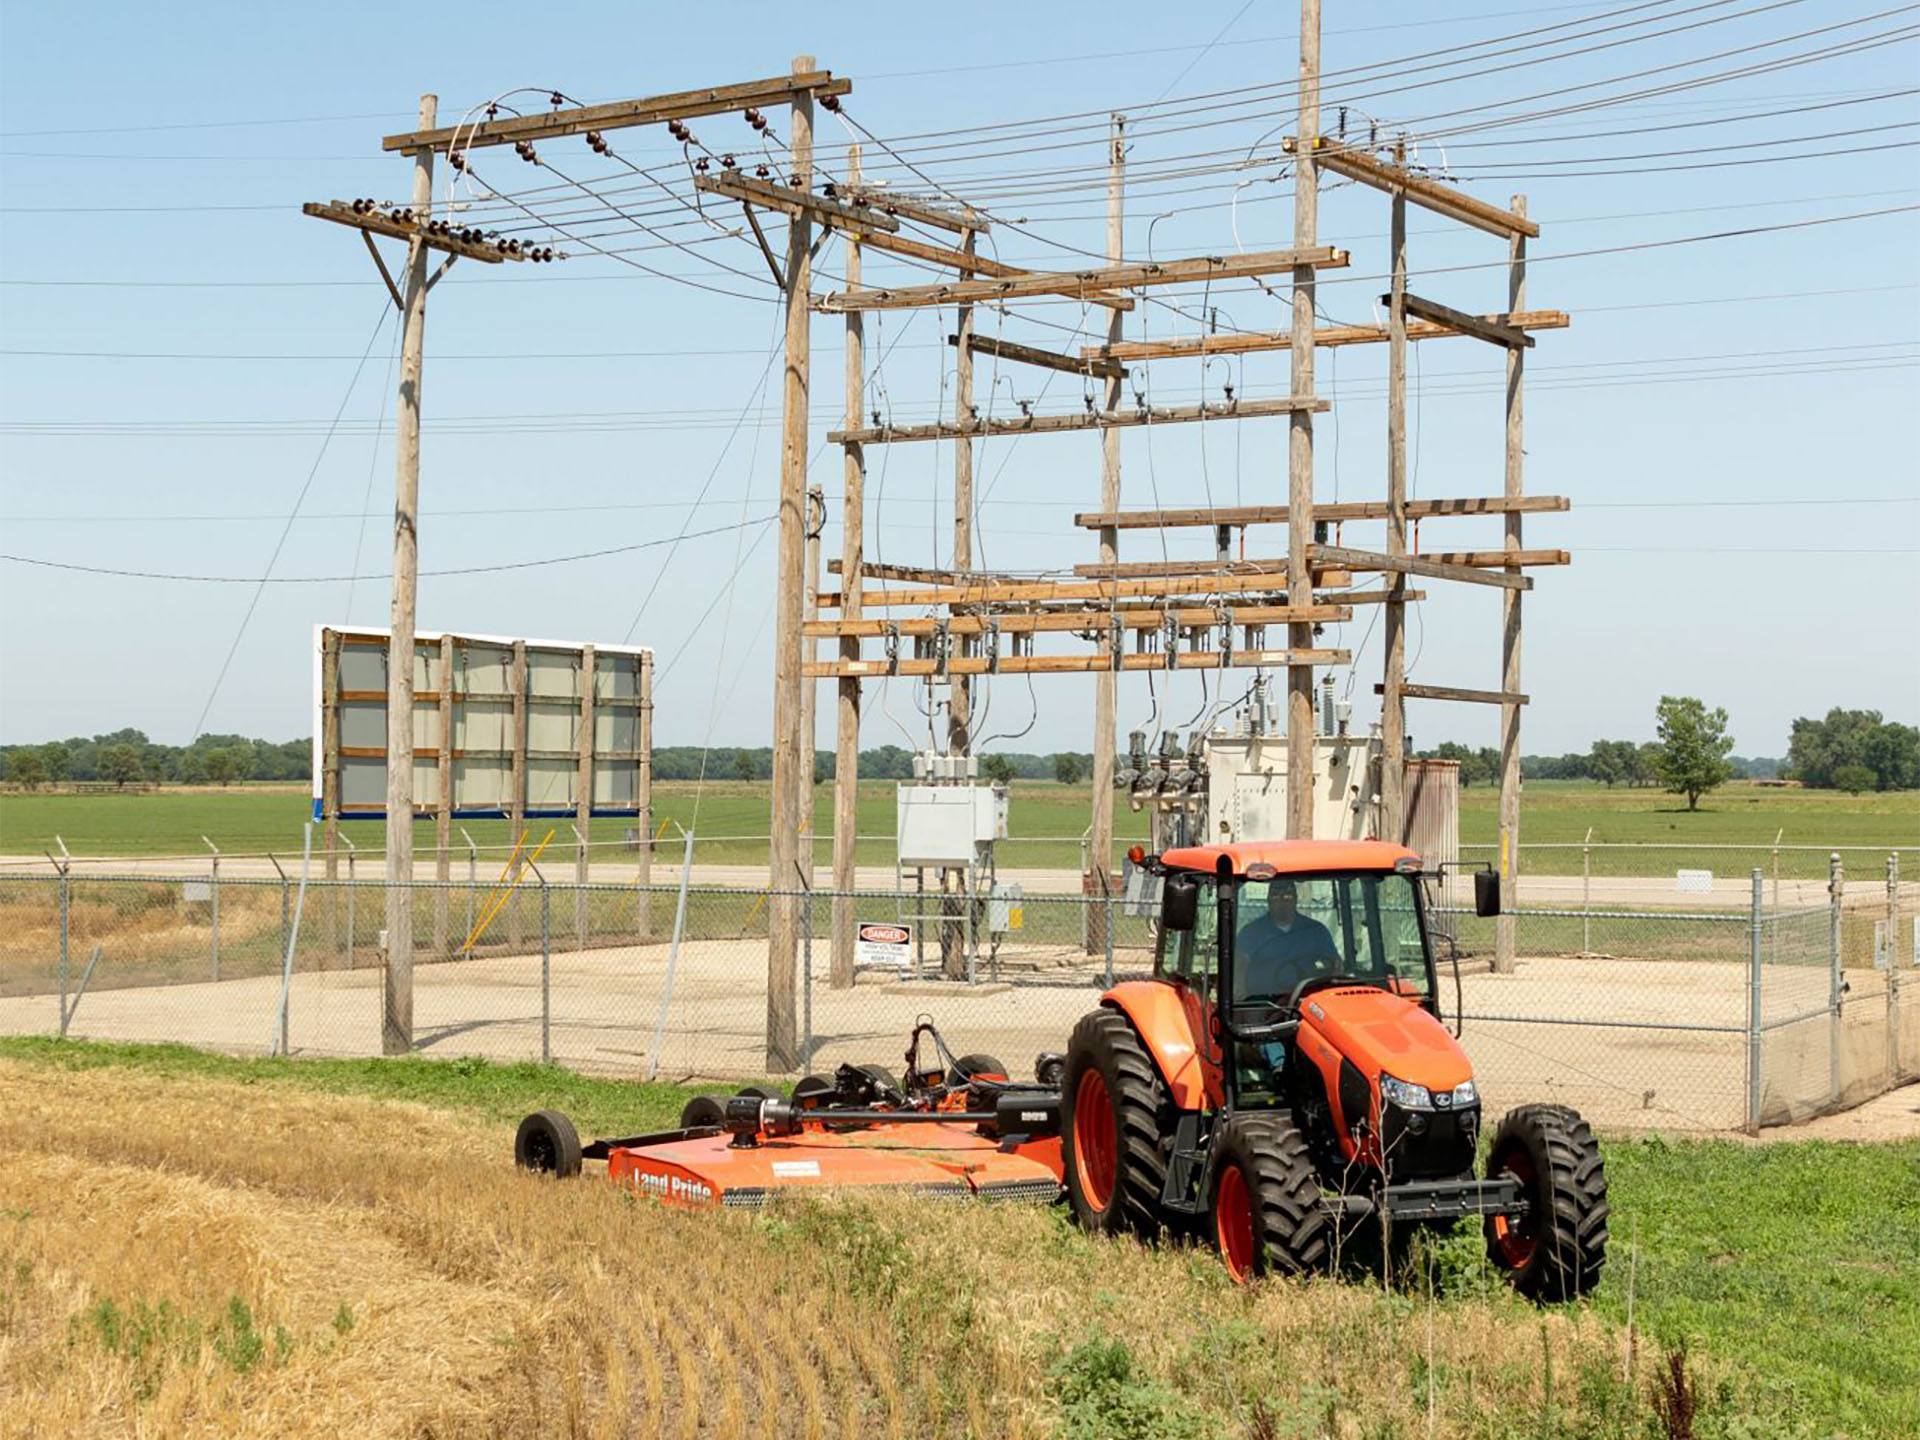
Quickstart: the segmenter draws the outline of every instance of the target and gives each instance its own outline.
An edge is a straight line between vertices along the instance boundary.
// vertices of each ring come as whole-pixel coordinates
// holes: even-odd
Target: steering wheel
[[[1376,979],[1339,971],[1331,972],[1307,977],[1298,983],[1292,991],[1287,1002],[1287,1009],[1297,1012],[1305,997],[1320,990],[1345,985],[1362,985],[1374,988],[1383,988]]]

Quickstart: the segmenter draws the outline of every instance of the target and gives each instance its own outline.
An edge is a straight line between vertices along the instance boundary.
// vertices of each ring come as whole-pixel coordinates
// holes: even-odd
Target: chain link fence
[[[77,873],[0,876],[0,1033],[183,1042],[232,1052],[348,1056],[380,1054],[388,902],[402,894],[414,913],[414,1047],[426,1055],[550,1061],[605,1074],[743,1079],[767,1075],[769,1015],[786,1001],[769,995],[769,891],[704,885],[415,883],[214,877],[96,876]],[[1494,925],[1447,897],[1432,911],[1444,1016],[1471,1053],[1491,1110],[1534,1099],[1567,1102],[1606,1126],[1724,1130],[1791,1121],[1860,1101],[1920,1072],[1920,969],[1915,968],[1913,900],[1900,887],[1896,856],[1871,886],[1831,865],[1818,903],[1773,904],[1767,873],[1749,871],[1743,905],[1672,908],[1527,904],[1513,911],[1518,959],[1510,974],[1494,972]],[[893,1064],[916,1017],[930,1013],[959,1050],[993,1055],[1024,1076],[1038,1051],[1063,1049],[1072,1026],[1111,983],[1152,973],[1155,922],[1124,900],[1044,893],[994,898],[884,891],[792,893],[801,937],[790,991],[798,1073],[851,1061]],[[857,945],[832,943],[836,922]]]

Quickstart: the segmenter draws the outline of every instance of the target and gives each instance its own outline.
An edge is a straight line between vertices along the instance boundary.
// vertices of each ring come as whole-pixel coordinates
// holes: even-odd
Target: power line
[[[0,560],[28,566],[112,577],[201,584],[241,584],[266,585],[330,584],[364,580],[390,579],[391,575],[251,576],[225,576],[136,570],[51,560],[46,558],[3,553]],[[441,578],[510,572],[592,560],[676,544],[685,539],[695,539],[732,532],[758,524],[767,524],[774,516],[730,525],[718,526],[674,536],[558,556],[494,564],[419,571],[420,578]]]

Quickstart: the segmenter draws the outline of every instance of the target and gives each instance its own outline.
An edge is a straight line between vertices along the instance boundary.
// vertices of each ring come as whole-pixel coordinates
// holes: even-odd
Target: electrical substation
[[[836,989],[855,982],[857,771],[867,686],[900,679],[924,688],[924,713],[945,723],[899,795],[896,890],[949,982],[978,982],[982,945],[1018,903],[996,887],[995,842],[1006,833],[1006,794],[978,784],[974,691],[990,676],[1090,678],[1093,799],[1081,883],[1087,896],[1115,896],[1114,804],[1152,808],[1155,839],[1369,836],[1419,840],[1436,858],[1452,858],[1447,769],[1407,759],[1406,703],[1467,703],[1492,710],[1500,733],[1499,870],[1511,885],[1518,832],[1522,603],[1534,567],[1567,564],[1567,552],[1523,545],[1524,516],[1568,509],[1566,498],[1525,492],[1524,359],[1538,332],[1566,327],[1564,312],[1529,308],[1526,245],[1540,233],[1521,196],[1493,204],[1409,161],[1409,136],[1322,124],[1318,0],[1303,0],[1296,113],[1272,163],[1292,178],[1293,245],[1249,252],[1224,234],[1218,251],[1144,260],[1126,230],[1127,117],[1109,119],[1106,254],[1067,270],[1022,269],[988,254],[1005,216],[942,184],[873,135],[848,106],[855,82],[800,56],[786,75],[588,107],[558,92],[512,93],[443,127],[433,97],[422,99],[419,128],[382,141],[414,166],[410,205],[354,200],[308,205],[307,213],[360,231],[405,321],[399,413],[392,644],[413,642],[420,390],[426,293],[454,262],[543,264],[600,246],[484,177],[502,148],[621,211],[554,161],[563,143],[616,162],[621,130],[662,126],[685,151],[698,213],[739,212],[738,242],[778,282],[784,319],[775,635],[766,1058],[770,1072],[794,1069],[799,897],[815,886],[809,829],[815,688],[832,681],[836,719],[830,979]],[[1456,337],[1499,349],[1506,365],[1502,483],[1488,494],[1410,499],[1407,466],[1407,358],[1411,344]],[[1074,517],[1089,557],[1038,575],[977,566],[976,446],[989,439],[1048,446],[1085,467],[1091,508]],[[1286,422],[1288,468],[1262,504],[1139,507],[1125,503],[1119,438],[1128,429]],[[1315,353],[1358,344],[1387,346],[1386,463],[1379,499],[1319,501],[1315,488],[1315,422],[1333,403],[1315,388]],[[869,463],[890,448],[940,443],[953,449],[951,564],[917,567],[870,558],[863,536]],[[1496,588],[1502,596],[1498,689],[1408,682],[1407,610],[1427,598],[1416,582]],[[1382,196],[1383,319],[1371,324],[1325,324],[1317,278],[1353,264],[1349,251],[1320,243],[1317,198],[1325,177]],[[925,309],[938,313],[953,361],[951,414],[926,423],[895,423],[873,387],[885,357],[868,354],[868,321]],[[1116,679],[1128,674],[1253,672],[1248,701],[1216,723],[1132,735],[1122,765],[1116,753]],[[844,326],[843,423],[823,438],[841,451],[840,554],[821,570],[821,534],[830,506],[809,478],[812,330],[824,320]],[[1462,309],[1408,288],[1408,209],[1484,234],[1499,289],[1455,280]],[[1210,295],[1245,280],[1291,307],[1286,330],[1220,328],[1215,315],[1199,334],[1129,338],[1128,324],[1168,295]],[[1288,352],[1287,392],[1155,404],[1140,380],[1152,366],[1282,351]],[[1383,629],[1379,723],[1356,729],[1350,705],[1315,683],[1354,656],[1316,637],[1378,606]],[[1081,409],[996,411],[975,386],[975,359],[1078,378]],[[1104,318],[1104,339],[1065,351],[986,335],[979,322],[1066,300]],[[1423,545],[1420,530],[1457,517],[1500,517],[1504,543],[1480,551]],[[414,673],[394,666],[388,676],[389,755],[408,746]],[[705,144],[693,124],[745,125],[771,164]],[[404,978],[414,946],[411,913],[389,899],[388,967]],[[1170,561],[1143,537],[1209,531],[1213,558]],[[386,811],[427,813],[409,766],[388,766]],[[816,285],[813,265],[830,241],[839,254],[841,288]],[[410,836],[388,829],[388,873],[410,873]],[[839,117],[850,140],[831,150],[815,137],[821,110]],[[392,1046],[405,1047],[403,978],[388,1019]],[[388,268],[374,237],[406,242],[401,278]],[[1089,955],[1111,944],[1091,906],[1083,939]],[[1345,527],[1384,527],[1374,549],[1346,541]],[[1494,967],[1511,967],[1514,935],[1501,921]],[[887,183],[863,179],[863,154],[886,157]],[[590,755],[573,793],[596,794]],[[1061,436],[1098,434],[1096,450]]]

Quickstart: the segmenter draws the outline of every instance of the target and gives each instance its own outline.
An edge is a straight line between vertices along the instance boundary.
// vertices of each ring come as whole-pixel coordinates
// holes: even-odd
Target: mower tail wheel
[[[1318,1177],[1304,1139],[1290,1122],[1275,1114],[1242,1113],[1229,1120],[1216,1142],[1211,1210],[1210,1237],[1233,1279],[1241,1284],[1270,1271],[1298,1275],[1326,1268],[1332,1249],[1333,1225],[1323,1205]]]
[[[779,1089],[760,1085],[748,1085],[743,1087],[736,1092],[736,1096],[768,1100],[780,1100],[786,1098]]]
[[[686,1129],[717,1127],[723,1124],[725,1117],[725,1103],[724,1098],[708,1094],[694,1096],[684,1105],[679,1118],[679,1128]]]
[[[1104,1234],[1133,1233],[1151,1239],[1164,1227],[1159,1202],[1167,1170],[1161,1139],[1171,1131],[1171,1104],[1166,1087],[1131,1022],[1119,1010],[1103,1007],[1081,1018],[1069,1042],[1063,1091],[1063,1160],[1066,1189],[1076,1217],[1088,1230]]]
[[[968,1054],[957,1059],[949,1071],[945,1081],[950,1088],[960,1088],[977,1079],[1004,1082],[1010,1080],[1011,1074],[1005,1064],[997,1058],[986,1054]]]
[[[790,1099],[796,1105],[807,1109],[817,1106],[823,1098],[833,1094],[836,1088],[832,1080],[822,1075],[811,1074],[804,1077],[794,1085]]]
[[[522,1168],[566,1179],[578,1175],[582,1164],[582,1147],[575,1127],[566,1115],[558,1111],[544,1110],[531,1113],[520,1122],[515,1141],[515,1161]]]
[[[1572,1108],[1538,1103],[1508,1112],[1493,1138],[1487,1165],[1488,1178],[1509,1175],[1518,1180],[1531,1206],[1523,1217],[1488,1216],[1485,1225],[1488,1254],[1519,1294],[1541,1302],[1563,1302],[1589,1293],[1596,1285],[1604,1264],[1609,1210],[1606,1176],[1600,1150],[1588,1124]]]

